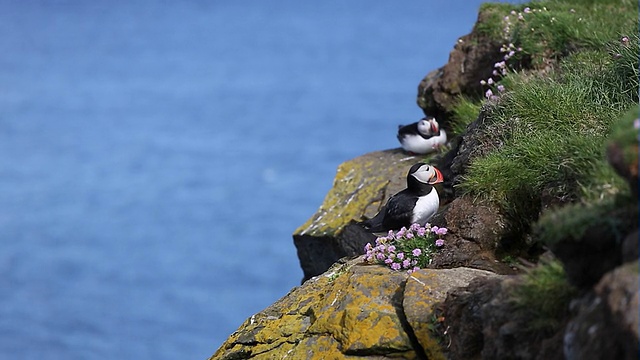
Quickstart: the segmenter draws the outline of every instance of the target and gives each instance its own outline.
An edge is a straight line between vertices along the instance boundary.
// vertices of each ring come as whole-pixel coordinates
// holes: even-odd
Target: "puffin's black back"
[[[407,135],[415,135],[419,134],[417,124],[419,123],[417,122],[411,124],[402,126],[402,125],[399,126],[397,134],[397,138],[400,142]]]

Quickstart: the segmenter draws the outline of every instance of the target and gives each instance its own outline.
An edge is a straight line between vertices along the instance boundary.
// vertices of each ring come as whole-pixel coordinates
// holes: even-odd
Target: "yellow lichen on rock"
[[[498,276],[493,273],[487,271],[468,268],[456,268],[452,269],[422,269],[413,273],[407,280],[404,292],[403,307],[406,318],[413,330],[415,336],[429,359],[445,359],[440,345],[431,332],[431,327],[434,320],[433,306],[444,300],[448,291],[454,288],[465,286],[474,278],[481,277]]]
[[[417,157],[408,155],[400,150],[390,150],[373,152],[342,163],[338,168],[332,189],[328,193],[318,211],[293,233],[299,235],[322,236],[333,235],[353,220],[361,220],[363,216],[371,217],[378,211],[383,202],[390,196],[406,187],[406,173],[413,163],[419,161]]]
[[[211,359],[342,359],[366,355],[387,358],[417,359],[426,356],[430,359],[444,359],[438,341],[432,337],[429,327],[432,320],[433,306],[444,299],[448,291],[454,287],[467,285],[473,278],[480,276],[496,276],[489,272],[467,268],[447,269],[422,269],[410,275],[403,271],[395,271],[381,265],[365,265],[360,257],[343,264],[336,264],[325,274],[312,278],[266,309],[248,319],[218,350]]]

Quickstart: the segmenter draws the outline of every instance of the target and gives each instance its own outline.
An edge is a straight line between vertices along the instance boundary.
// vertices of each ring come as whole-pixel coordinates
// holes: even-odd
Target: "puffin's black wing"
[[[372,232],[380,232],[385,231],[382,224],[385,214],[386,209],[386,205],[381,208],[381,209],[373,218],[363,221],[361,224],[364,228]]]
[[[413,216],[413,212],[417,199],[417,197],[410,195],[406,189],[405,189],[390,198],[386,205],[385,215],[382,221],[382,225],[385,231],[392,230],[398,230],[403,227],[409,227],[411,224],[411,220]]]
[[[397,136],[398,140],[400,140],[406,136],[407,135],[414,135],[419,134],[418,129],[418,122],[416,122],[411,124],[402,126],[401,124],[398,129]]]
[[[390,230],[398,230],[403,226],[407,227],[411,225],[411,220],[413,213],[413,209],[415,205],[417,198],[409,195],[406,189],[391,197],[376,216],[363,222],[362,225],[368,230],[372,232],[386,232]]]

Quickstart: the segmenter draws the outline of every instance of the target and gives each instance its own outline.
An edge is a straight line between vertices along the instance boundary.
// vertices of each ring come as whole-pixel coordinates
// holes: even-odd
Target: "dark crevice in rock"
[[[406,285],[406,281],[404,281],[398,289],[393,296],[392,301],[396,310],[397,315],[402,325],[403,329],[409,338],[412,346],[416,354],[419,359],[428,359],[426,354],[415,333],[408,320],[403,307],[404,296]]]

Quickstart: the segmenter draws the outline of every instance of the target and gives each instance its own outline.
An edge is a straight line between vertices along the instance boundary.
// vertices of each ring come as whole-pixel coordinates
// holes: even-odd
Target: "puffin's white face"
[[[443,181],[442,175],[439,170],[432,166],[425,164],[421,166],[411,175],[419,181],[426,184],[434,184],[439,183]]]
[[[420,133],[426,136],[430,136],[435,134],[437,133],[439,129],[439,125],[435,119],[436,118],[431,118],[429,119],[422,119],[419,121],[417,126]]]
[[[431,135],[431,125],[428,119],[421,119],[418,123],[417,127],[419,132],[424,135]]]

